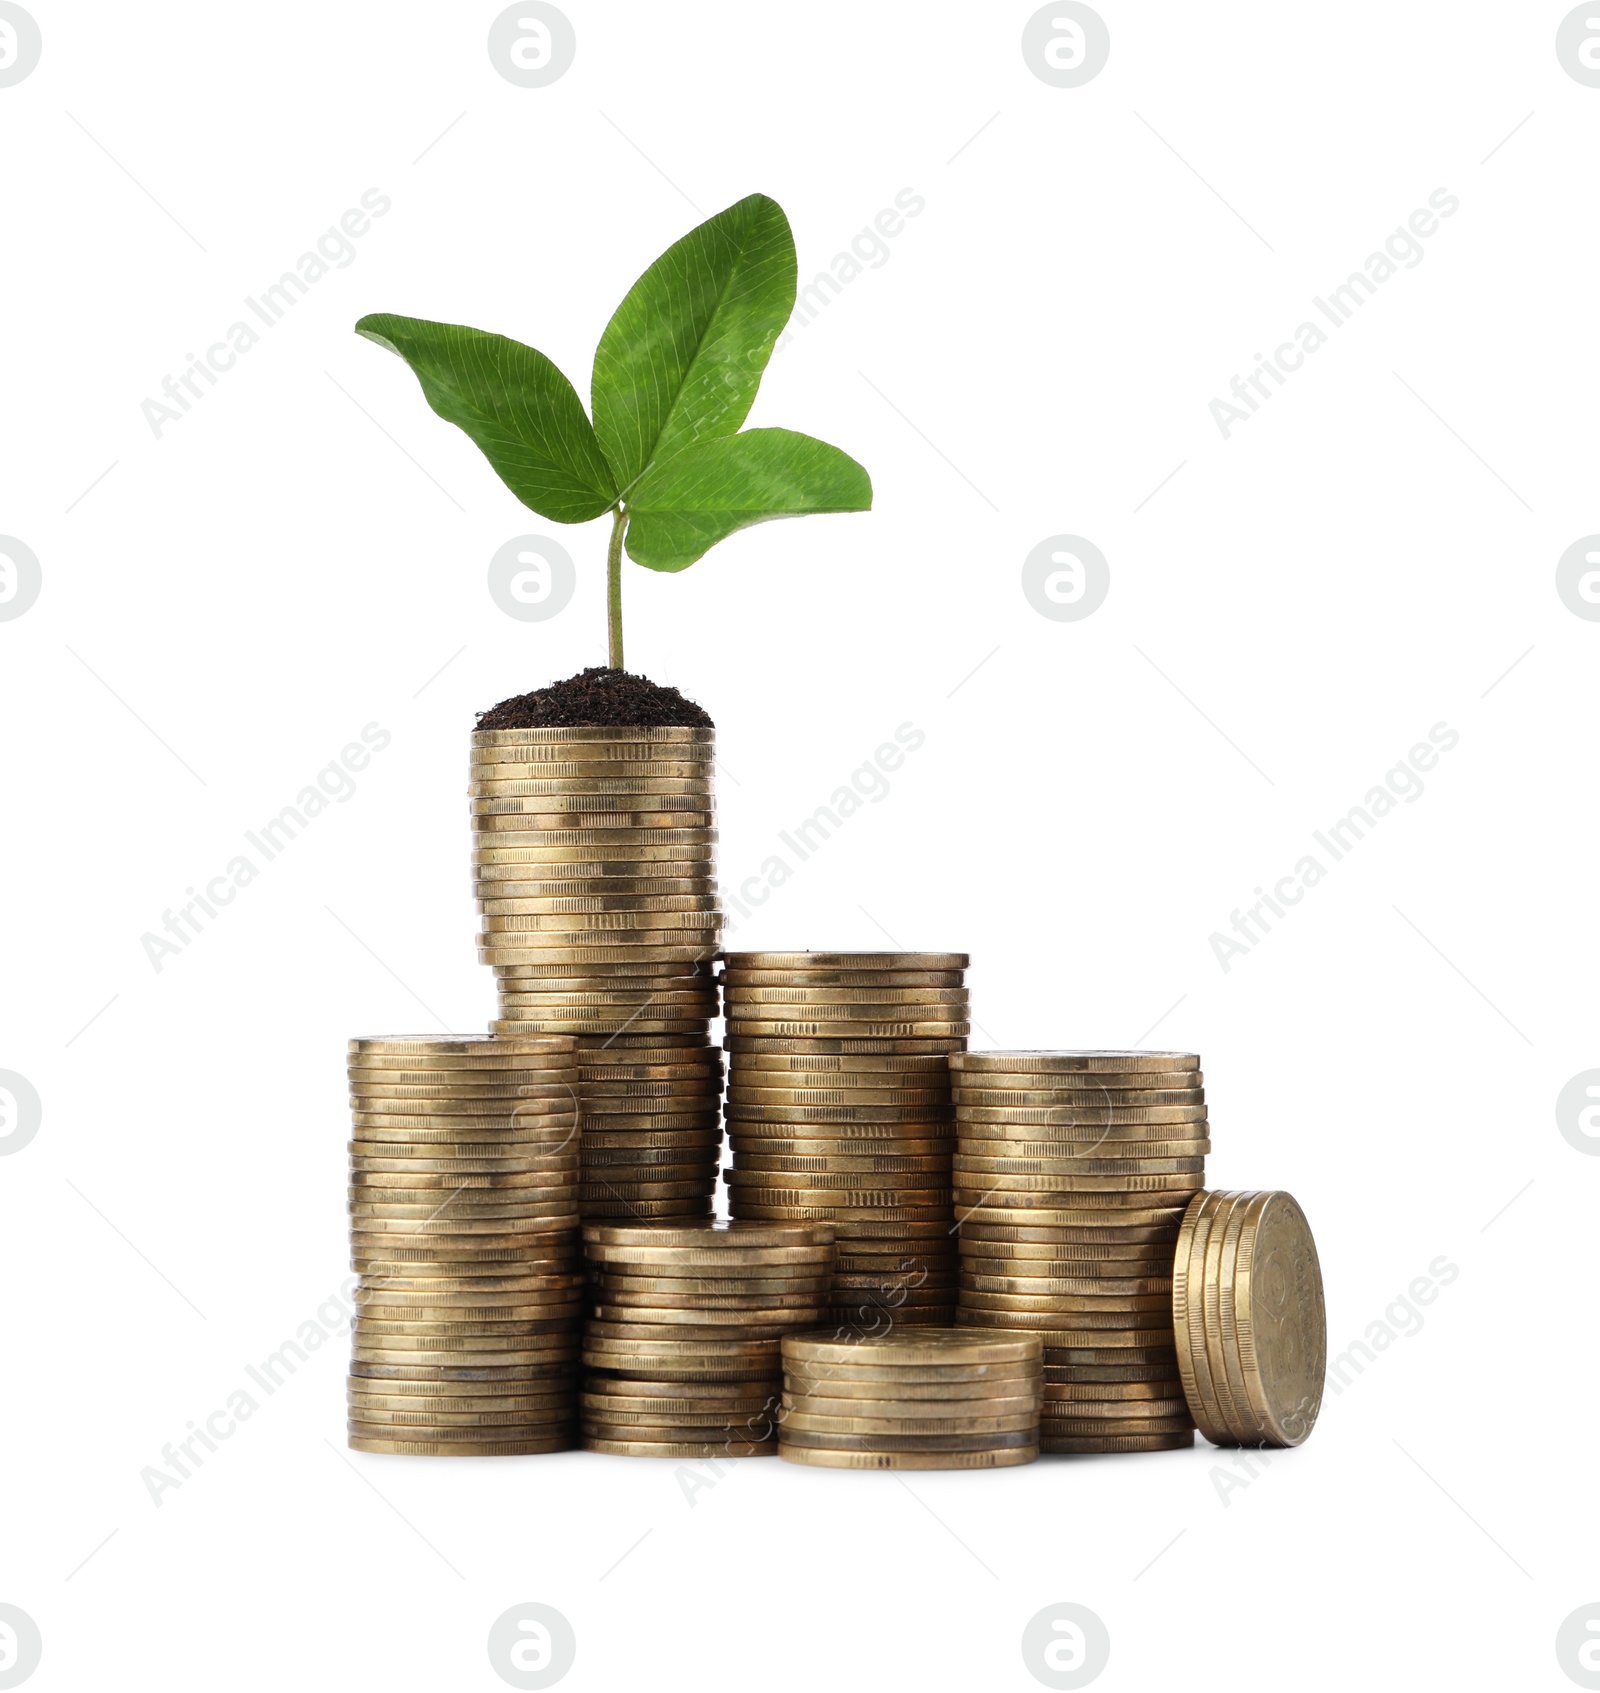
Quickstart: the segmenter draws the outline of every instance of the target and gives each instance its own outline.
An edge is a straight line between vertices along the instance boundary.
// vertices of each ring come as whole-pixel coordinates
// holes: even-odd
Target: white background
[[[484,1651],[492,1619],[526,1599],[557,1606],[579,1637],[570,1686],[1034,1688],[1018,1646],[1029,1616],[1070,1599],[1106,1621],[1110,1687],[1569,1687],[1552,1650],[1561,1619],[1595,1600],[1591,1221],[1599,1169],[1556,1132],[1556,1093],[1595,1063],[1595,627],[1557,597],[1556,558],[1599,524],[1593,165],[1600,99],[1557,62],[1558,4],[1104,5],[1110,64],[1083,88],[1047,86],[1019,51],[1029,5],[570,4],[577,62],[550,88],[514,87],[485,52],[495,5],[37,6],[43,61],[0,99],[6,237],[0,525],[41,559],[38,604],[0,629],[6,877],[0,1059],[42,1095],[43,1129],[0,1169],[8,1473],[0,1588],[44,1633],[37,1687],[501,1687]],[[593,345],[635,274],[699,218],[756,189],[783,203],[809,278],[908,187],[927,207],[773,362],[750,420],[818,433],[871,470],[875,511],[749,530],[679,577],[626,568],[629,664],[700,698],[720,725],[723,886],[737,886],[904,721],[927,745],[737,933],[735,945],[969,950],[980,1045],[1163,1045],[1201,1052],[1212,1106],[1211,1185],[1292,1189],[1318,1232],[1334,1352],[1360,1337],[1442,1255],[1460,1274],[1327,1408],[1312,1440],[1248,1482],[1218,1451],[1049,1462],[995,1475],[850,1476],[752,1460],[688,1499],[677,1465],[573,1455],[472,1464],[345,1455],[340,1335],[157,1508],[140,1478],[342,1283],[346,1037],[485,1025],[493,984],[474,960],[463,773],[474,711],[602,659],[603,524],[558,531],[518,506],[466,439],[430,414],[405,366],[350,332],[373,309],[461,321],[536,343],[586,391]],[[394,737],[358,783],[158,974],[140,941],[372,721]],[[1441,187],[1460,208],[1259,413],[1225,440],[1207,408]],[[158,439],[140,407],[373,186],[393,207],[263,340]],[[1460,743],[1258,946],[1223,971],[1210,941],[1441,722]],[[513,622],[486,593],[490,554],[521,533],[554,534],[579,564],[577,596],[552,622]],[[1049,621],[1022,596],[1023,557],[1059,533],[1089,537],[1110,561],[1110,595],[1091,618]]]

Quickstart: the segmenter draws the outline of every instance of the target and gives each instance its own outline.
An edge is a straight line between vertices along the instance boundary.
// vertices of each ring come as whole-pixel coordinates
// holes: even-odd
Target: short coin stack
[[[578,1037],[585,1113],[583,1215],[596,1217],[710,1215],[720,1155],[720,1056],[706,1037],[718,1005],[709,962],[718,948],[722,918],[714,878],[713,729],[688,727],[594,726],[480,731],[473,735],[471,786],[475,889],[483,915],[479,957],[495,968],[500,994],[499,1036],[566,1033]]]
[[[774,1454],[782,1368],[779,1347],[782,1336],[816,1326],[828,1296],[833,1262],[833,1230],[827,1226],[734,1224],[672,1227],[585,1225],[584,1243],[591,1283],[593,1319],[586,1327],[583,1360],[591,1371],[582,1396],[582,1444],[589,1450],[631,1456],[722,1457]]]
[[[778,1453],[791,1462],[820,1467],[851,1469],[967,1469],[1009,1467],[1030,1462],[1040,1454],[1041,1343],[1035,1335],[984,1336],[971,1329],[917,1328],[877,1337],[797,1336],[783,1341],[784,1391]]]
[[[1308,1222],[1296,1201],[1287,1192],[1221,1192],[1197,1193],[1183,1217],[1177,1247],[1171,1298],[1184,1392],[1202,1433],[1216,1445],[1295,1446],[1307,1439],[1320,1408],[1326,1361],[1326,1326],[1320,1267]]]
[[[838,1231],[839,1259],[830,1323],[854,1331],[882,1333],[892,1325],[947,1325],[954,1318],[956,1259],[950,1180],[953,1133],[947,1055],[963,1048],[969,1028],[964,953],[746,953],[726,954],[724,981],[730,1075],[725,1114],[734,1163],[726,1175],[734,1217],[779,1220],[826,1219]]]
[[[1180,1375],[1172,1321],[1173,1255],[1185,1206],[1204,1182],[1204,1154],[1210,1149],[1202,1080],[1196,1055],[1167,1052],[1012,1051],[953,1055],[958,1149],[953,1165],[962,1263],[959,1324],[990,1329],[1034,1330],[1043,1337],[1045,1374],[1042,1450],[1056,1453],[1152,1451],[1193,1445],[1193,1426]]]
[[[571,1038],[512,1040],[464,1036],[351,1040],[349,1062],[353,1117],[350,1202],[353,1266],[360,1274],[349,1386],[349,1444],[359,1451],[430,1455],[487,1455],[561,1451],[573,1446],[583,1282],[578,1256],[577,1077]]]

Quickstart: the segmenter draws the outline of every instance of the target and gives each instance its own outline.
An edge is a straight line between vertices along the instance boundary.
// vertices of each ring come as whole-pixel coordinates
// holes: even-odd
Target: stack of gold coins
[[[734,1162],[727,1174],[732,1216],[758,1219],[831,1221],[839,1238],[839,1258],[830,1323],[856,1332],[881,1333],[894,1325],[947,1325],[954,1319],[956,1254],[950,1186],[953,1122],[947,1055],[965,1048],[969,1011],[963,973],[968,956],[954,953],[746,953],[726,954],[724,981],[730,1073],[725,1115]]]
[[[354,1039],[348,1049],[353,1118],[350,1201],[353,1266],[360,1276],[349,1382],[349,1445],[360,1451],[428,1455],[486,1455],[559,1451],[573,1446],[583,1282],[578,1255],[578,1115],[573,1041],[569,1038],[513,1040],[460,1036]]]
[[[1320,1267],[1309,1225],[1298,1203],[1287,1192],[1201,1192],[1191,1200],[1179,1231],[1171,1297],[1183,1390],[1202,1433],[1216,1445],[1295,1446],[1307,1439],[1320,1409],[1326,1360],[1326,1323]]]
[[[594,1133],[584,1135],[583,1215],[656,1217],[710,1215],[721,1153],[715,1098],[720,1091],[720,1056],[707,1042],[717,1003],[710,963],[718,948],[722,918],[714,880],[713,729],[688,727],[598,726],[479,731],[473,735],[471,791],[476,893],[481,911],[480,958],[495,968],[500,996],[499,1035],[569,1034],[580,1038],[583,1101]]]
[[[778,1454],[794,1463],[842,1469],[963,1469],[1009,1467],[1033,1461],[1040,1452],[1041,1344],[1036,1335],[985,1336],[968,1329],[923,1327],[883,1336],[797,1336],[783,1341],[784,1390]]]
[[[1185,1206],[1204,1182],[1204,1156],[1209,1147],[1203,1080],[1196,1055],[1172,1052],[1012,1051],[953,1055],[958,1150],[953,1164],[962,1266],[959,1323],[976,1327],[1038,1331],[1044,1340],[1045,1402],[1040,1434],[1045,1452],[1133,1452],[1191,1446],[1194,1426],[1182,1388],[1172,1322],[1173,1254]]]
[[[591,1371],[582,1399],[582,1444],[589,1450],[632,1456],[701,1457],[771,1455],[775,1450],[783,1335],[815,1326],[828,1299],[833,1261],[833,1230],[827,1226],[734,1224],[670,1227],[585,1225],[584,1238],[594,1315],[585,1332],[584,1361]]]

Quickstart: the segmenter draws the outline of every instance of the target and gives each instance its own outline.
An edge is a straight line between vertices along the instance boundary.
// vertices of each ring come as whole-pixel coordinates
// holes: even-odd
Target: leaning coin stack
[[[954,1163],[955,1200],[960,1213],[961,1282],[959,1324],[991,1329],[1034,1330],[1043,1338],[1045,1374],[1042,1449],[1048,1453],[1158,1451],[1192,1445],[1194,1424],[1183,1391],[1172,1321],[1173,1254],[1186,1204],[1203,1183],[1208,1129],[1199,1059],[1183,1052],[1012,1052],[960,1053],[952,1057],[958,1145]]]
[[[720,1053],[707,1042],[717,1003],[710,963],[718,948],[722,918],[714,880],[713,729],[631,726],[509,729],[475,732],[471,757],[475,890],[481,909],[480,958],[495,968],[501,999],[497,1035],[569,1034],[578,1038],[584,1119],[582,1209],[585,1217],[679,1217],[711,1214],[720,1154]]]
[[[350,1202],[353,1266],[360,1276],[349,1382],[349,1445],[359,1451],[439,1456],[519,1454],[568,1450],[573,1444],[583,1283],[578,1256],[578,1124],[573,1040],[567,1038],[511,1040],[462,1036],[351,1040],[349,1058],[353,1119]]]
[[[1309,1225],[1297,1202],[1287,1192],[1219,1192],[1196,1193],[1185,1212],[1178,1238],[1171,1298],[1183,1390],[1202,1433],[1216,1445],[1295,1446],[1307,1439],[1320,1408],[1326,1361],[1326,1324],[1320,1268]]]
[[[783,1336],[816,1325],[830,1292],[834,1234],[829,1226],[734,1224],[669,1227],[585,1225],[584,1245],[590,1273],[593,1319],[585,1330],[583,1360],[591,1371],[581,1400],[584,1448],[619,1455],[675,1457],[757,1456],[775,1453]]]
[[[953,1122],[947,1055],[963,1049],[969,1028],[964,953],[727,953],[723,978],[730,1077],[725,1113],[734,1164],[726,1174],[733,1217],[831,1221],[838,1235],[839,1257],[829,1322],[851,1331],[884,1332],[893,1325],[949,1325],[956,1296],[956,1255],[950,1186]]]
[[[798,1336],[783,1341],[784,1394],[779,1436],[779,1456],[799,1464],[842,1469],[966,1469],[1008,1467],[1031,1462],[1040,1452],[1041,1343],[1035,1335],[983,1336],[970,1329],[918,1328],[878,1337]]]

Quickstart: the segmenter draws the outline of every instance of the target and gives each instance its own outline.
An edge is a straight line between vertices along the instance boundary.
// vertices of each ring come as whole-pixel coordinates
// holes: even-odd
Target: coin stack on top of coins
[[[497,1036],[565,1033],[577,1037],[584,1118],[582,1211],[585,1217],[691,1217],[711,1214],[720,1154],[721,1053],[709,1044],[708,1029],[718,1007],[710,962],[717,951],[722,920],[714,876],[713,729],[706,727],[589,726],[480,730],[473,735],[471,793],[476,894],[483,914],[479,955],[498,975],[501,1017],[490,1026]]]
[[[361,1451],[429,1455],[482,1455],[560,1451],[573,1446],[583,1281],[578,1255],[577,1077],[571,1038],[508,1040],[465,1037],[355,1039],[350,1042],[349,1068],[354,1128],[350,1198],[353,1266],[360,1276],[348,1391],[350,1446]]]
[[[964,953],[745,953],[726,954],[724,981],[730,1073],[725,1113],[734,1165],[726,1174],[733,1217],[833,1222],[839,1251],[830,1322],[854,1330],[882,1333],[892,1325],[950,1324],[956,1302],[956,1256],[950,1178],[953,1132],[947,1055],[963,1049],[969,1028]]]
[[[1286,1192],[1200,1192],[1190,1201],[1178,1235],[1171,1299],[1183,1389],[1201,1431],[1216,1445],[1295,1446],[1307,1439],[1320,1408],[1326,1361],[1326,1327],[1320,1267],[1308,1222],[1296,1201]]]
[[[798,1336],[783,1341],[784,1391],[778,1454],[792,1462],[821,1467],[855,1469],[964,1469],[1008,1467],[1033,1461],[1040,1452],[1041,1342],[1033,1335],[985,1336],[972,1329],[911,1328],[887,1336]]]
[[[1047,1452],[1118,1452],[1159,1450],[1192,1445],[1194,1424],[1184,1394],[1173,1328],[1173,1257],[1184,1209],[1204,1181],[1207,1121],[1199,1059],[1188,1053],[1015,1051],[953,1054],[958,1149],[953,1165],[962,1263],[959,1324],[991,1329],[1035,1330],[1043,1337],[1045,1374],[1042,1449]]]
[[[590,1450],[622,1455],[678,1457],[758,1456],[774,1453],[782,1369],[779,1348],[781,1336],[817,1325],[829,1295],[834,1253],[832,1228],[825,1225],[757,1225],[737,1222],[723,1226],[584,1226],[584,1242],[592,1286],[593,1318],[585,1330],[583,1360],[591,1370],[582,1399],[583,1446]]]

